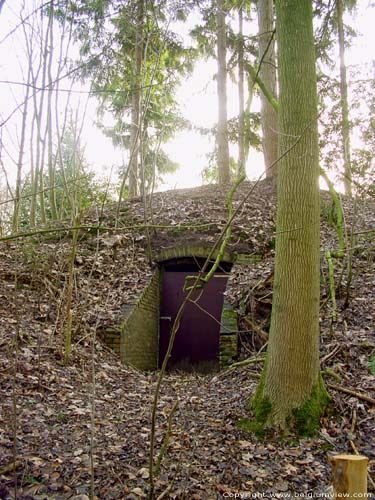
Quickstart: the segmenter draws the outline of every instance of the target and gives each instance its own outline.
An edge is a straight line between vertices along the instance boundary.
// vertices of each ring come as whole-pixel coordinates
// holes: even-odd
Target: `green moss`
[[[168,232],[170,236],[178,236],[190,230],[190,228],[178,225],[170,229],[169,230]]]
[[[259,424],[266,425],[269,419],[272,410],[272,406],[270,401],[268,397],[261,396],[263,397],[261,398],[258,397],[256,404],[254,404],[254,408],[253,409],[255,421]]]
[[[242,241],[248,241],[249,237],[249,234],[247,232],[243,231],[238,231],[240,232],[236,233],[236,237],[237,237]]]
[[[268,426],[268,421],[272,410],[272,406],[270,401],[268,397],[260,397],[256,395],[251,401],[250,405],[253,411],[253,418],[251,419],[246,418],[239,421],[238,426],[241,429],[255,434],[257,438],[264,439],[266,435]]]
[[[374,374],[375,376],[375,355],[373,356],[372,356],[369,362],[369,369],[373,376]]]
[[[243,419],[238,423],[238,427],[242,429],[255,434],[260,439],[264,439],[269,428],[270,416],[272,412],[272,406],[269,398],[263,394],[264,387],[267,367],[267,358],[266,358],[261,376],[255,395],[249,401],[248,406],[248,410],[252,412],[253,419]]]
[[[308,401],[299,408],[293,410],[287,419],[284,437],[292,433],[298,436],[310,437],[316,434],[319,429],[320,421],[321,416],[330,408],[331,399],[325,388],[321,375],[314,388]],[[267,358],[265,364],[257,390],[254,396],[249,402],[248,409],[252,412],[253,418],[240,420],[239,427],[248,431],[252,432],[259,438],[263,438],[273,429],[272,414],[272,405],[269,397],[264,395],[264,389],[267,366]],[[276,431],[280,432],[279,427]]]
[[[236,311],[232,309],[226,308],[224,308],[222,312],[222,318],[223,318],[227,319],[225,318],[236,319],[236,321],[238,316]]]
[[[327,442],[323,442],[325,443],[321,443],[320,446],[321,450],[326,451],[335,451],[335,445]]]
[[[313,389],[310,398],[303,406],[292,411],[292,413],[288,427],[293,428],[298,435],[308,437],[314,436],[319,429],[321,416],[326,412],[331,402],[331,398],[327,392],[321,376],[319,376],[319,380]]]
[[[320,211],[321,219],[325,221],[331,226],[333,226],[334,222],[334,205],[332,201],[321,200],[320,207]]]
[[[334,378],[336,381],[341,382],[342,378],[342,376],[338,374],[332,369],[327,368],[327,369],[321,371],[321,375],[324,376],[328,376]]]

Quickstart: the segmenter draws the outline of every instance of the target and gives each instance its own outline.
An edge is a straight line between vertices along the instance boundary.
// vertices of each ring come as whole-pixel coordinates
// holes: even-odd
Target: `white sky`
[[[183,115],[196,126],[211,127],[217,120],[217,107],[216,84],[212,78],[216,71],[215,61],[202,61],[197,64],[192,76],[183,83],[178,91],[178,97]],[[182,165],[176,174],[166,176],[162,189],[188,187],[201,184],[201,171],[207,163],[206,155],[211,151],[213,146],[207,137],[203,137],[197,133],[185,131],[176,134],[176,136],[165,148],[172,159]],[[86,145],[86,159],[97,171],[108,175],[112,165],[120,165],[123,160],[123,153],[115,149],[109,139],[105,138],[95,126],[95,104],[93,98],[87,109],[83,141]],[[347,64],[369,63],[374,57],[373,52],[374,41],[375,9],[370,7],[370,0],[359,0],[359,11],[353,24],[360,34],[347,55]],[[0,45],[0,80],[20,80],[20,74],[23,65],[17,38],[11,37]],[[3,118],[19,101],[19,88],[0,84],[0,111]],[[17,13],[18,0],[7,0],[0,16],[0,41],[14,25],[14,18],[9,12],[11,8]],[[253,178],[258,177],[263,167],[262,154],[251,152],[248,169],[248,177]],[[228,93],[228,117],[235,116],[238,112],[237,90],[233,84],[229,84]],[[20,120],[13,120],[8,123],[9,135],[13,141],[13,147],[17,150],[17,129]],[[236,159],[237,151],[235,147],[231,153]],[[8,161],[7,169],[14,170]],[[255,110],[260,104],[254,101]]]

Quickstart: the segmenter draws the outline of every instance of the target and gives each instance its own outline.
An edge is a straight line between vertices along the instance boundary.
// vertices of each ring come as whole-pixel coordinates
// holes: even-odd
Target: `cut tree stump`
[[[367,468],[368,458],[361,455],[339,454],[331,457],[332,473],[332,483],[334,491],[334,498],[342,498],[344,493],[346,499],[352,500],[364,497],[367,492]]]

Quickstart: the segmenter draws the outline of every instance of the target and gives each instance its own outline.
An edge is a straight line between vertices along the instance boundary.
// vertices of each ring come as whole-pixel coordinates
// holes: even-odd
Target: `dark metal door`
[[[191,299],[197,303],[188,302],[181,318],[180,326],[177,332],[170,360],[169,359],[168,367],[186,362],[192,365],[212,360],[218,364],[219,358],[219,345],[220,323],[224,297],[223,294],[225,290],[227,281],[227,275],[223,273],[217,273],[205,286],[202,290],[196,290]],[[194,272],[178,271],[165,271],[163,275],[160,316],[159,366],[160,367],[167,350],[172,326],[180,307],[186,296],[186,292],[183,291],[186,276],[198,275]]]

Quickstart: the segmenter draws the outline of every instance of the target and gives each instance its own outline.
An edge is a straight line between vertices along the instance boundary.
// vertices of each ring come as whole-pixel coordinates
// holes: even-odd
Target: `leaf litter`
[[[147,496],[151,404],[157,373],[143,373],[121,364],[117,356],[97,339],[93,359],[90,351],[93,333],[117,325],[127,305],[134,302],[154,271],[148,265],[146,238],[143,230],[128,227],[145,221],[142,200],[130,200],[121,213],[120,232],[82,232],[75,265],[74,312],[74,343],[71,363],[64,367],[61,347],[64,324],[62,307],[71,245],[70,237],[37,238],[4,244],[0,250],[0,395],[1,399],[0,442],[0,499],[14,499],[17,481],[17,499],[85,500],[90,494],[90,465],[94,462],[95,492],[97,499],[139,499]],[[301,496],[326,491],[330,470],[327,457],[330,453],[359,451],[369,457],[369,474],[375,471],[374,406],[354,396],[330,389],[338,413],[322,420],[321,432],[316,438],[261,441],[239,429],[236,423],[247,414],[246,407],[256,388],[261,364],[210,374],[176,372],[166,374],[159,403],[156,442],[157,454],[163,444],[170,412],[176,400],[180,403],[173,417],[169,445],[156,481],[157,495],[168,489],[167,499],[215,499],[238,493],[297,493]],[[334,378],[325,379],[375,398],[374,377],[367,366],[375,348],[374,327],[375,270],[373,238],[366,233],[358,237],[349,307],[344,310],[344,296],[338,293],[339,319],[331,325],[329,305],[322,309],[321,320],[322,344],[321,349],[322,369],[328,369]],[[226,296],[241,313],[241,358],[248,357],[264,345],[264,339],[243,320],[253,311],[253,319],[265,331],[272,300],[272,287],[275,198],[271,185],[263,183],[245,205],[234,222],[231,251],[262,255],[258,263],[250,265],[234,266]],[[154,253],[180,245],[211,245],[225,224],[225,190],[211,186],[155,195],[152,202],[154,224],[168,226],[172,220],[175,227],[159,229],[151,238]],[[357,224],[356,231],[371,229],[373,222],[373,204],[363,204]],[[322,249],[335,248],[337,235],[322,219]],[[91,422],[93,407],[92,360],[95,376],[94,447],[90,448]],[[102,226],[114,227],[115,211],[114,207],[103,212]],[[236,196],[235,205],[250,186],[246,182]],[[346,200],[345,211],[349,222],[353,206]],[[322,280],[322,302],[327,297],[327,283]],[[86,224],[96,224],[95,218],[87,213]],[[186,224],[207,226],[186,229]],[[329,197],[322,194],[324,203],[329,203]],[[322,258],[322,274],[327,272]]]

